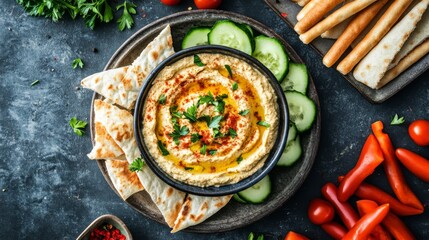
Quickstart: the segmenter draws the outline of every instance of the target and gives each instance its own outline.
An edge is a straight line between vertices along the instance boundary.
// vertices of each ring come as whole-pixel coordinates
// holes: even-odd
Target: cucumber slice
[[[248,203],[243,199],[237,194],[234,194],[233,197],[234,200],[240,203]]]
[[[277,79],[280,83],[283,80],[287,73],[288,69],[288,64],[289,60],[285,50],[281,42],[277,39],[264,36],[260,35],[255,38],[255,49],[252,55],[267,67],[273,74]]]
[[[214,25],[208,35],[209,44],[216,45],[220,45],[230,47],[244,52],[250,55],[252,54],[254,46],[254,42],[251,34],[246,28],[236,24],[229,20],[218,20]]]
[[[305,64],[294,63],[290,62],[289,64],[289,68],[288,73],[285,78],[281,83],[281,88],[282,86],[283,91],[296,91],[300,92],[304,94],[306,93],[309,82],[308,74],[307,69]]]
[[[296,139],[297,135],[297,131],[296,127],[294,123],[290,123],[289,126],[288,132],[286,145],[287,145],[292,141]]]
[[[190,47],[202,45],[208,45],[208,34],[211,30],[211,28],[205,27],[194,27],[196,28],[191,28],[186,34],[182,42],[182,49],[190,48]]]
[[[271,181],[268,175],[266,175],[263,179],[254,185],[249,188],[242,191],[238,193],[238,196],[247,202],[256,204],[264,202],[270,194],[271,192]]]
[[[297,138],[289,143],[286,147],[281,156],[277,164],[277,166],[290,166],[296,162],[298,160],[299,160],[302,154],[302,147],[300,142],[300,138],[298,135]]]
[[[253,30],[249,25],[245,24],[241,24],[241,26],[247,29],[253,38],[254,35]]]
[[[299,92],[293,91],[286,91],[285,94],[287,100],[289,112],[289,117],[292,122],[294,122],[298,132],[303,132],[310,129],[316,117],[316,106],[314,102],[309,98],[305,95]]]

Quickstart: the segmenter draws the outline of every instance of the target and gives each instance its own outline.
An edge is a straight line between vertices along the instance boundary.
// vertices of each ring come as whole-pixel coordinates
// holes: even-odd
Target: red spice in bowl
[[[89,240],[126,240],[126,236],[121,233],[120,230],[115,227],[111,224],[105,223],[98,227],[94,228],[90,235],[90,236]]]

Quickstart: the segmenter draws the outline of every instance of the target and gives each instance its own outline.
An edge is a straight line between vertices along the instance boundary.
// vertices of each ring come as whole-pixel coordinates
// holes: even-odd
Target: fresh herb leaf
[[[214,136],[214,138],[224,137],[224,133],[223,135],[218,128],[214,128],[213,130]]]
[[[218,100],[214,102],[213,103],[215,107],[215,110],[220,113],[223,113],[224,111],[225,106],[225,102],[221,99]]]
[[[264,240],[264,235],[262,234],[258,236],[257,240]]]
[[[127,1],[124,1],[123,4],[117,6],[116,9],[116,10],[120,10],[118,9],[123,8],[123,12],[121,17],[119,18],[117,22],[119,23],[118,27],[120,31],[122,31],[126,28],[129,29],[133,26],[134,22],[133,18],[131,15],[131,14],[135,15],[136,13],[136,9],[135,11],[136,5]]]
[[[229,136],[232,136],[230,137],[235,138],[237,136],[237,132],[232,128],[230,128],[229,131]]]
[[[232,90],[235,91],[238,89],[238,83],[236,82],[234,82],[232,86]]]
[[[184,167],[184,169],[187,171],[195,169],[192,167]]]
[[[32,82],[31,85],[32,86],[36,85],[37,84],[41,82],[38,80],[36,80]]]
[[[264,121],[258,121],[257,124],[261,126],[268,127],[266,128],[270,127],[270,124]]]
[[[131,172],[142,171],[142,169],[145,164],[145,162],[139,157],[140,158],[136,158],[129,166],[129,169]]]
[[[173,141],[177,144],[175,145],[179,145],[179,140],[181,136],[186,136],[189,132],[189,128],[187,126],[183,126],[181,127],[177,124],[175,124],[173,125],[174,131],[168,135],[173,138]]]
[[[164,145],[159,139],[157,143],[159,150],[160,148],[160,150],[162,154],[162,156],[166,156],[170,154],[169,153],[165,146]]]
[[[191,142],[194,143],[200,140],[202,137],[201,135],[197,133],[193,133],[192,135],[191,133]]]
[[[72,65],[73,69],[76,69],[78,67],[82,69],[84,65],[84,64],[81,58],[76,58],[72,61]]]
[[[178,106],[172,106],[170,109],[170,111],[173,117],[180,118],[182,118],[183,114],[178,111]]]
[[[200,150],[200,154],[205,155],[206,153],[206,146],[204,143]]]
[[[248,236],[248,240],[254,240],[254,233],[252,232],[250,232]]]
[[[390,124],[391,125],[399,125],[404,123],[405,121],[404,117],[400,117],[396,114],[395,114]]]
[[[237,159],[236,161],[239,163],[243,160],[243,158],[241,154]]]
[[[201,67],[206,65],[204,63],[203,64],[199,56],[198,55],[194,55],[194,64],[196,64],[196,65]]]
[[[220,101],[229,97],[228,96],[227,94],[220,94],[222,95],[218,95],[216,98],[217,101]]]
[[[209,90],[208,95],[200,96],[200,97],[197,104],[199,106],[205,103],[212,104],[214,101],[215,100],[214,97],[210,91]]]
[[[183,115],[192,122],[196,122],[197,120],[197,107],[196,105],[192,105],[192,106],[188,108],[186,112],[183,112]]]
[[[213,156],[214,155],[216,154],[217,150],[209,150],[208,153]]]
[[[85,132],[84,130],[87,124],[87,122],[79,120],[75,117],[74,117],[70,119],[69,124],[72,128],[75,133],[79,136],[83,136]]]
[[[230,76],[232,79],[233,75],[231,69],[229,65],[224,65],[229,74],[229,78]]]
[[[243,110],[238,113],[242,116],[244,116],[248,114],[250,110],[248,109],[244,110]]]
[[[158,102],[159,103],[161,104],[164,105],[166,101],[166,97],[165,94],[163,94],[159,97]]]
[[[211,117],[207,115],[204,115],[200,117],[196,120],[201,121],[205,121],[207,124],[208,126],[210,124],[211,118]]]
[[[211,119],[209,124],[208,125],[209,128],[219,128],[220,121],[224,118],[222,117],[224,116],[218,115],[216,116]]]

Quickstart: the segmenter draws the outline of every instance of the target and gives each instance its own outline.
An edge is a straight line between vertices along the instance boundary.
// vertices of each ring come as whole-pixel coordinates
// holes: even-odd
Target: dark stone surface
[[[302,44],[295,33],[261,1],[226,0],[220,8],[249,16],[271,27],[288,41],[307,64],[316,84],[321,102],[322,120],[322,137],[316,162],[308,178],[294,197],[271,215],[244,228],[229,232],[214,234],[196,234],[183,232],[172,235],[167,227],[143,217],[126,204],[109,188],[95,162],[89,161],[85,155],[92,149],[88,132],[84,137],[75,136],[67,123],[71,117],[76,116],[81,119],[88,119],[92,92],[79,88],[80,79],[93,73],[101,71],[115,50],[138,29],[159,18],[195,5],[189,0],[176,7],[165,7],[156,0],[136,1],[139,15],[135,17],[136,26],[130,30],[119,32],[115,23],[99,26],[93,31],[85,27],[83,20],[72,21],[68,19],[55,23],[47,19],[28,16],[15,1],[0,1],[0,189],[0,227],[0,239],[74,239],[94,218],[106,213],[117,215],[127,224],[136,239],[245,239],[250,231],[268,232],[283,236],[289,229],[303,233],[314,239],[323,239],[327,238],[319,227],[312,225],[307,219],[306,210],[309,200],[320,195],[320,188],[326,181],[335,181],[338,175],[345,174],[355,163],[366,137],[370,132],[370,124],[379,119],[387,124],[395,113],[405,116],[407,123],[401,126],[387,126],[386,130],[391,136],[395,145],[409,148],[429,158],[429,149],[418,147],[412,143],[407,134],[407,125],[414,119],[429,118],[429,72],[425,73],[403,90],[381,105],[371,105],[346,81],[335,70],[325,68],[314,50]],[[429,212],[422,215],[403,218],[418,239],[429,239]],[[405,178],[426,207],[429,203],[429,185],[422,182],[404,170]],[[390,191],[382,170],[378,169],[368,180]],[[82,58],[86,64],[83,69],[72,69],[71,62],[76,57]],[[35,79],[41,80],[39,84],[30,86]],[[97,48],[99,52],[93,52],[93,48]]]

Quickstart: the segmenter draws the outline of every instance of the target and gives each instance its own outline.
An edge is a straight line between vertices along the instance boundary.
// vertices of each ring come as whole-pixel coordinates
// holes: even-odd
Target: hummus
[[[200,54],[184,58],[163,69],[156,78],[147,98],[143,114],[143,134],[145,143],[150,153],[161,168],[172,177],[187,184],[204,187],[225,185],[235,183],[251,175],[262,167],[276,139],[278,130],[278,107],[276,95],[267,78],[244,61],[233,57],[219,54]]]

